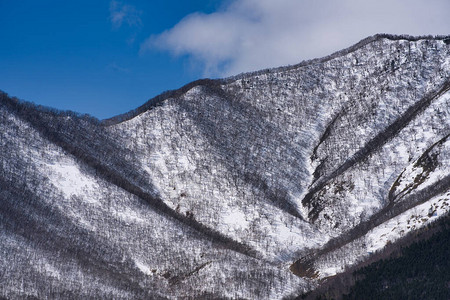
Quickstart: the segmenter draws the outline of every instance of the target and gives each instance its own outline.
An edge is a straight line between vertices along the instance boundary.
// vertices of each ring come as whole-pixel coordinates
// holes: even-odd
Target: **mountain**
[[[0,283],[0,296],[9,299],[39,298],[190,299],[277,299],[295,297],[320,285],[322,280],[366,259],[386,245],[448,213],[450,198],[450,37],[415,37],[384,35],[371,36],[349,48],[324,58],[303,62],[297,65],[244,74],[221,80],[199,80],[177,90],[164,93],[131,112],[103,121],[84,115],[42,107],[0,94]]]

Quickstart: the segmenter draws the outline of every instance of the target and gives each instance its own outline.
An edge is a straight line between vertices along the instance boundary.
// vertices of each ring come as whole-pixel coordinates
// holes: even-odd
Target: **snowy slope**
[[[277,258],[280,251],[287,252],[286,259],[291,259],[290,253],[306,248],[313,248],[327,241],[329,234],[337,234],[367,218],[386,204],[388,191],[409,159],[417,158],[426,148],[449,132],[448,96],[433,101],[427,121],[417,118],[411,128],[419,133],[408,132],[383,153],[374,153],[366,167],[349,170],[330,182],[324,181],[328,176],[345,164],[347,160],[427,95],[437,93],[446,82],[450,74],[449,59],[449,47],[441,40],[420,40],[416,41],[379,39],[348,54],[326,61],[288,70],[275,70],[248,76],[217,86],[211,84],[195,86],[178,98],[169,98],[160,105],[129,120],[110,127],[139,157],[143,168],[150,174],[151,180],[162,194],[162,199],[174,209],[191,214],[201,222],[220,229],[235,239],[246,241],[269,257]],[[305,201],[308,188],[312,191],[321,181],[326,183],[309,201]],[[245,217],[238,227],[228,213]],[[407,158],[403,152],[406,146],[411,148]],[[411,82],[420,83],[411,88]],[[418,141],[411,143],[411,136]],[[242,230],[249,226],[256,229]],[[423,55],[429,52],[435,55]]]
[[[32,296],[40,298],[154,298],[209,299],[214,298],[277,299],[298,294],[320,284],[317,279],[332,275],[361,260],[407,233],[447,214],[449,209],[450,111],[450,41],[448,37],[427,37],[419,38],[376,35],[333,55],[292,66],[246,74],[222,80],[202,80],[156,98],[134,111],[103,122],[84,116],[41,108],[0,95],[0,142],[1,148],[0,205],[0,296],[16,299]]]
[[[51,144],[25,122],[1,110],[2,129],[1,140],[3,149],[8,149],[2,156],[2,165],[8,172],[3,174],[1,184],[1,225],[0,262],[2,273],[1,295],[13,299],[22,299],[27,296],[42,298],[90,297],[99,298],[176,298],[185,295],[210,295],[236,297],[253,298],[256,288],[267,297],[277,297],[305,284],[303,280],[278,267],[261,260],[219,247],[197,232],[175,220],[155,212],[139,198],[98,177],[88,168],[82,166],[75,158],[56,146]],[[241,283],[242,276],[249,278],[248,282]],[[241,274],[253,270],[255,275]],[[261,280],[266,287],[262,289]],[[225,285],[230,289],[223,289]]]

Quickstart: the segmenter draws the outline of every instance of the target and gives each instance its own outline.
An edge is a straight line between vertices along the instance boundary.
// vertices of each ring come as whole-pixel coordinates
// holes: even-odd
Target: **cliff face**
[[[221,80],[202,80],[156,98],[134,111],[103,122],[84,116],[38,108],[2,95],[0,110],[1,175],[0,218],[2,284],[0,295],[13,298],[59,296],[131,298],[222,298],[277,299],[310,289],[318,283],[317,279],[332,275],[407,233],[448,212],[450,177],[450,38],[418,38],[377,35],[328,57],[289,67],[262,71]]]

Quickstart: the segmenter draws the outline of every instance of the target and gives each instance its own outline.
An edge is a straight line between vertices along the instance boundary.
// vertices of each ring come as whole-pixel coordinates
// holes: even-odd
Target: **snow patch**
[[[51,170],[48,173],[48,177],[53,185],[63,192],[66,198],[69,198],[73,195],[78,195],[83,194],[88,195],[96,190],[96,186],[92,179],[89,178],[81,172],[78,166],[74,162],[67,160],[67,161],[51,164],[47,164],[47,167]],[[84,198],[87,202],[94,204],[98,204],[98,201],[91,197],[88,196]]]
[[[246,219],[246,218],[245,214],[240,211],[235,210],[228,214],[229,215],[224,216],[223,220],[226,224],[231,225],[234,227],[238,227],[239,228],[244,229],[248,227],[249,223]]]
[[[138,269],[144,274],[147,275],[152,275],[152,272],[149,266],[136,259],[134,259],[135,264]]]
[[[127,223],[131,222],[133,223],[137,223],[144,224],[148,223],[148,221],[136,211],[132,210],[128,207],[123,207],[125,208],[120,208],[123,210],[116,210],[115,213],[120,219]]]

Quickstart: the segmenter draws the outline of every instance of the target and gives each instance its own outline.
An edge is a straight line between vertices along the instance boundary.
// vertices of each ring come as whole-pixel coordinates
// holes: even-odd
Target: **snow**
[[[341,248],[323,257],[316,261],[314,267],[319,271],[319,278],[324,278],[335,275],[343,270],[347,267],[355,264],[363,260],[378,251],[384,248],[387,244],[392,243],[406,235],[409,232],[422,228],[435,221],[440,217],[450,214],[450,190],[442,195],[436,196],[424,203],[416,206],[387,221],[372,229],[362,237],[355,240]]]
[[[134,261],[136,266],[143,274],[147,275],[151,275],[153,274],[150,267],[147,265],[136,259]]]
[[[43,268],[48,275],[55,278],[60,279],[61,277],[61,275],[59,271],[53,266],[48,262],[44,262],[43,264]]]
[[[401,138],[389,141],[382,151],[371,156],[365,167],[347,171],[338,181],[328,184],[324,198],[334,199],[337,185],[354,186],[352,191],[346,189],[339,195],[339,201],[326,204],[314,228],[303,222],[290,217],[284,211],[266,201],[264,194],[256,192],[253,186],[237,179],[239,166],[246,166],[248,172],[257,174],[270,190],[282,189],[288,191],[287,198],[306,221],[311,210],[301,202],[313,181],[313,174],[322,160],[326,160],[325,170],[331,171],[401,114],[419,98],[417,91],[402,92],[410,79],[419,76],[429,90],[440,83],[433,75],[414,74],[416,60],[421,60],[425,69],[437,63],[422,56],[428,46],[421,42],[379,40],[353,53],[327,61],[320,65],[322,74],[316,73],[310,67],[248,76],[243,79],[232,80],[220,87],[226,92],[238,92],[236,99],[230,102],[207,94],[202,86],[192,88],[178,99],[172,98],[166,100],[158,106],[132,119],[112,127],[136,153],[142,153],[141,164],[167,204],[181,213],[192,212],[195,219],[239,241],[244,241],[262,253],[266,259],[277,260],[280,252],[289,256],[303,249],[319,247],[348,228],[369,217],[385,205],[385,196],[400,172],[430,146],[428,141],[435,140],[440,132],[428,125],[438,126],[441,131],[444,124],[429,119],[435,114],[435,108],[446,102],[443,98],[414,123],[408,128],[424,128],[423,133],[418,133],[416,144],[419,148],[411,149],[411,132],[405,132]],[[330,121],[342,111],[348,114],[339,119],[329,138],[319,145],[316,159],[311,159],[311,153]],[[391,54],[399,68],[395,76],[385,71],[373,77],[373,73],[385,67],[384,58]],[[355,126],[350,121],[371,108],[370,103],[375,107],[372,118]],[[210,137],[209,130],[223,128],[224,132]],[[372,49],[383,49],[384,55],[379,57]],[[390,86],[389,90],[381,93],[379,86]],[[343,74],[336,76],[336,69],[344,67]],[[445,62],[446,58],[444,51],[437,60]],[[442,71],[448,73],[450,68],[443,65]],[[320,86],[312,86],[315,80],[320,80]],[[331,220],[323,219],[326,213]],[[283,214],[283,221],[277,219]]]
[[[133,210],[128,207],[126,207],[120,210],[115,210],[115,216],[126,223],[126,224],[131,223],[139,223],[144,224],[148,223],[148,219],[147,221],[143,215],[142,215],[137,211]]]
[[[434,221],[439,217],[445,215],[450,212],[450,191],[445,194],[435,197],[424,203],[413,208],[369,231],[366,236],[367,246],[367,252],[374,252],[381,249],[386,245],[400,238],[413,229],[418,229],[423,227]],[[431,211],[433,214],[429,215]]]
[[[88,194],[91,192],[95,191],[96,187],[91,178],[83,175],[78,167],[75,162],[70,159],[66,159],[68,160],[52,163],[47,164],[48,170],[49,168],[48,176],[50,180],[58,189],[62,191],[66,198],[69,198],[73,195],[82,194],[80,193]],[[100,203],[93,198],[87,197],[86,199],[89,203],[94,204]]]
[[[328,277],[333,276],[343,271],[343,266],[339,266],[339,264],[336,264],[336,266],[332,266],[320,269],[319,274],[320,278],[324,278]]]
[[[227,215],[224,216],[223,220],[228,226],[237,227],[241,229],[244,229],[248,227],[249,223],[246,219],[246,217],[244,213],[236,210],[231,212]]]
[[[449,132],[450,92],[437,99],[392,137],[380,144],[361,161],[328,180],[327,176],[336,171],[372,139],[394,122],[427,93],[436,89],[450,74],[449,49],[441,40],[417,41],[379,39],[348,54],[302,66],[244,75],[240,78],[226,80],[211,93],[207,85],[195,87],[129,120],[104,129],[129,151],[128,167],[144,176],[132,184],[147,192],[153,192],[170,208],[229,238],[247,245],[257,252],[256,259],[215,244],[214,238],[207,238],[184,223],[168,217],[143,200],[93,172],[90,168],[41,136],[31,126],[15,117],[1,119],[0,143],[8,156],[1,162],[2,170],[17,187],[25,186],[37,196],[32,205],[18,207],[24,218],[34,218],[48,232],[48,237],[71,234],[68,241],[55,240],[57,250],[49,248],[50,255],[24,243],[0,243],[0,250],[7,258],[0,258],[0,265],[11,276],[7,286],[16,289],[14,274],[27,274],[30,261],[39,267],[37,271],[51,278],[70,278],[57,281],[62,290],[69,290],[72,283],[83,287],[83,291],[112,291],[109,297],[136,298],[131,291],[120,290],[108,276],[117,272],[143,293],[154,290],[170,298],[194,298],[202,292],[219,293],[219,297],[258,299],[277,299],[312,287],[317,281],[295,277],[289,270],[289,264],[304,253],[315,252],[333,238],[337,238],[387,205],[389,190],[403,171],[398,191],[409,186],[425,168],[414,165],[425,151]],[[339,272],[415,229],[426,225],[449,211],[448,193],[429,200],[372,229],[364,236],[318,259],[314,265],[322,278]],[[450,172],[449,141],[433,151],[440,163],[415,190],[420,190],[437,182]],[[91,254],[92,261],[100,261],[109,272],[100,269],[84,270],[76,257],[59,257],[74,246]],[[321,181],[325,182],[310,201],[303,202],[305,195]],[[174,289],[166,277],[184,278]],[[10,266],[9,261],[14,254],[24,260]],[[319,207],[317,219],[311,218],[314,206]],[[391,60],[395,60],[396,70],[389,68]],[[429,51],[429,47],[438,47],[440,52]],[[205,268],[193,273],[196,268],[205,264]],[[23,177],[25,163],[30,168]],[[48,206],[55,210],[46,214]]]

